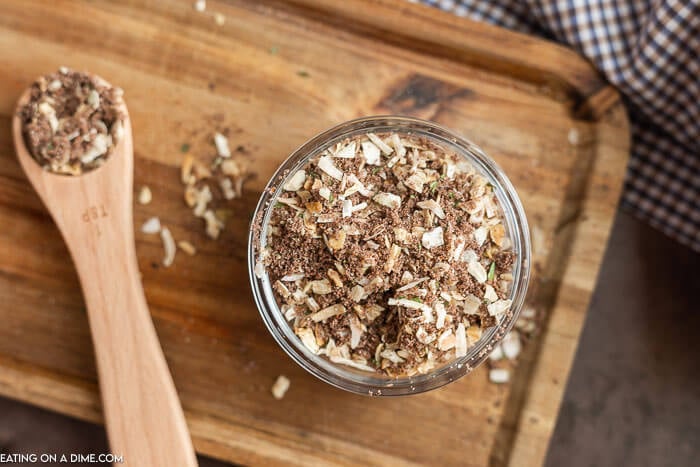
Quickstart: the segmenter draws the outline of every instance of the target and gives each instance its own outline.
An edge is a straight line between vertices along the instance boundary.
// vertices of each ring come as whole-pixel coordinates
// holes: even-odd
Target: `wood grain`
[[[182,409],[150,316],[139,274],[135,250],[133,220],[133,140],[128,110],[124,108],[124,136],[115,147],[111,156],[99,169],[77,176],[58,175],[45,170],[34,160],[25,146],[19,112],[29,102],[30,92],[28,88],[19,99],[12,123],[12,133],[15,151],[26,176],[43,202],[65,240],[80,278],[95,350],[105,422],[112,452],[125,458],[124,465],[197,467],[197,463]]]
[[[398,0],[220,2],[209,0],[206,14],[196,14],[188,2],[77,2],[60,0],[48,7],[42,2],[13,0],[0,5],[0,85],[0,246],[0,393],[93,421],[100,419],[88,325],[76,276],[61,238],[17,165],[10,143],[9,120],[16,97],[35,76],[64,64],[93,71],[124,87],[134,130],[136,187],[148,184],[155,195],[152,204],[135,206],[135,225],[156,214],[178,239],[191,240],[198,248],[197,257],[178,256],[172,268],[155,267],[163,257],[159,238],[136,233],[137,254],[148,303],[198,450],[219,458],[253,465],[540,465],[546,450],[620,191],[628,147],[628,129],[619,99],[601,99],[594,112],[575,114],[592,96],[610,96],[599,77],[571,52],[549,43],[462,20]],[[370,398],[343,393],[309,377],[278,348],[264,327],[253,304],[246,275],[246,242],[249,216],[268,177],[291,151],[317,132],[348,119],[378,113],[398,113],[431,119],[465,135],[484,148],[507,172],[521,196],[531,224],[541,231],[544,242],[535,253],[537,275],[529,301],[548,313],[543,336],[528,347],[509,387],[489,384],[486,367],[442,389],[414,397],[396,399]],[[246,185],[243,198],[230,203],[235,216],[218,242],[207,240],[201,224],[184,205],[178,175],[182,143],[191,143],[191,152],[206,159],[211,153],[211,132],[228,127],[231,144],[258,175]],[[285,400],[274,401],[269,388],[280,373],[293,381]],[[216,27],[212,12],[225,14],[226,24]],[[567,135],[575,128],[581,143],[572,146]]]

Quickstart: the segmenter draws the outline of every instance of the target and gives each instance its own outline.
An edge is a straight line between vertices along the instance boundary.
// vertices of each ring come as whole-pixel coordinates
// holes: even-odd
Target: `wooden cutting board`
[[[90,70],[123,87],[134,125],[136,186],[150,185],[155,200],[149,205],[135,205],[135,225],[156,214],[178,238],[191,240],[200,250],[194,258],[179,254],[171,268],[159,267],[163,254],[159,238],[137,232],[137,251],[150,308],[199,452],[247,465],[539,465],[544,457],[614,215],[628,153],[628,126],[618,95],[572,52],[547,42],[468,21],[399,0],[208,1],[206,13],[195,13],[191,1],[165,2],[41,1],[5,0],[0,7],[0,393],[89,421],[101,420],[92,348],[81,293],[68,253],[54,225],[22,173],[10,145],[10,117],[19,92],[37,76],[63,65]],[[246,270],[246,242],[249,216],[268,177],[293,149],[324,128],[358,116],[382,113],[407,114],[434,120],[476,141],[504,167],[520,194],[535,232],[535,276],[529,302],[545,314],[542,334],[528,345],[509,385],[492,385],[484,367],[447,387],[426,394],[402,398],[370,398],[345,393],[314,379],[293,363],[275,343],[262,324],[252,300]],[[193,154],[209,156],[212,131],[228,127],[232,146],[252,167],[257,177],[246,184],[244,198],[229,203],[234,215],[220,241],[210,241],[184,204],[178,170],[185,142]],[[280,373],[291,378],[291,389],[282,401],[273,400],[269,389]],[[225,24],[217,25],[214,12],[224,15]]]

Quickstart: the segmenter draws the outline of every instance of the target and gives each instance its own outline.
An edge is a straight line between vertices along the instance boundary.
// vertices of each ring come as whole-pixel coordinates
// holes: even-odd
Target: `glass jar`
[[[497,164],[473,143],[434,123],[414,118],[391,116],[377,116],[357,119],[336,126],[314,137],[292,153],[271,178],[262,194],[253,217],[253,225],[250,231],[248,253],[248,270],[255,301],[264,322],[276,341],[292,359],[313,375],[334,386],[354,393],[372,395],[403,395],[419,393],[440,387],[469,373],[486,359],[492,350],[513,327],[525,299],[530,273],[530,246],[529,229],[522,205],[511,183]],[[463,156],[491,183],[504,215],[504,225],[515,256],[512,273],[513,280],[509,297],[512,301],[511,312],[503,317],[497,325],[484,331],[480,340],[468,350],[467,355],[435,368],[428,373],[409,376],[391,377],[354,369],[331,361],[308,350],[294,333],[291,325],[287,322],[276,301],[266,271],[260,278],[255,275],[256,255],[266,244],[266,230],[269,223],[271,208],[280,194],[287,178],[306,165],[309,159],[344,139],[369,132],[379,133],[392,132],[429,138]]]

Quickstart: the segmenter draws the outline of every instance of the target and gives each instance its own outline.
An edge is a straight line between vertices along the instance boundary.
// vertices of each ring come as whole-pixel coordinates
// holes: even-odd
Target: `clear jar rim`
[[[474,143],[435,123],[411,117],[395,116],[371,116],[348,121],[331,128],[315,136],[299,147],[281,164],[264,189],[253,215],[248,244],[248,271],[255,301],[264,323],[274,338],[287,354],[303,368],[320,379],[334,386],[354,393],[368,395],[400,395],[415,394],[438,388],[467,374],[488,358],[491,351],[513,327],[523,305],[529,282],[531,260],[530,233],[524,210],[515,189],[501,168]],[[466,356],[454,360],[427,373],[395,378],[384,377],[334,363],[322,356],[314,354],[304,346],[284,317],[275,299],[266,273],[259,279],[255,273],[256,257],[261,245],[265,244],[266,229],[269,221],[270,208],[281,192],[286,178],[293,174],[321,151],[338,141],[361,133],[390,131],[427,137],[450,148],[470,162],[492,185],[504,215],[513,250],[517,257],[513,264],[510,311],[497,325],[487,329],[482,337],[474,346],[469,348]]]

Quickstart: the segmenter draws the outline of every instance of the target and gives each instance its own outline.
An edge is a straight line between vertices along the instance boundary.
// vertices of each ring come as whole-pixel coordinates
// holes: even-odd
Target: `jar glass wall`
[[[514,325],[524,301],[528,285],[530,272],[530,242],[528,225],[522,205],[511,183],[497,164],[473,143],[434,123],[408,117],[378,116],[349,121],[321,133],[297,149],[278,169],[268,183],[258,203],[250,232],[248,254],[249,274],[255,301],[265,324],[279,345],[302,367],[320,379],[332,385],[355,393],[374,395],[402,395],[422,392],[442,386],[467,374],[486,359],[492,350]],[[396,133],[427,138],[465,158],[492,185],[504,216],[503,222],[514,256],[512,275],[513,279],[509,298],[513,301],[509,312],[494,326],[485,330],[480,340],[468,350],[467,355],[435,368],[426,374],[398,377],[391,377],[354,369],[331,361],[308,350],[296,335],[277,304],[267,273],[255,275],[257,255],[266,244],[271,211],[287,178],[306,166],[309,160],[340,141],[368,132],[379,133]]]

